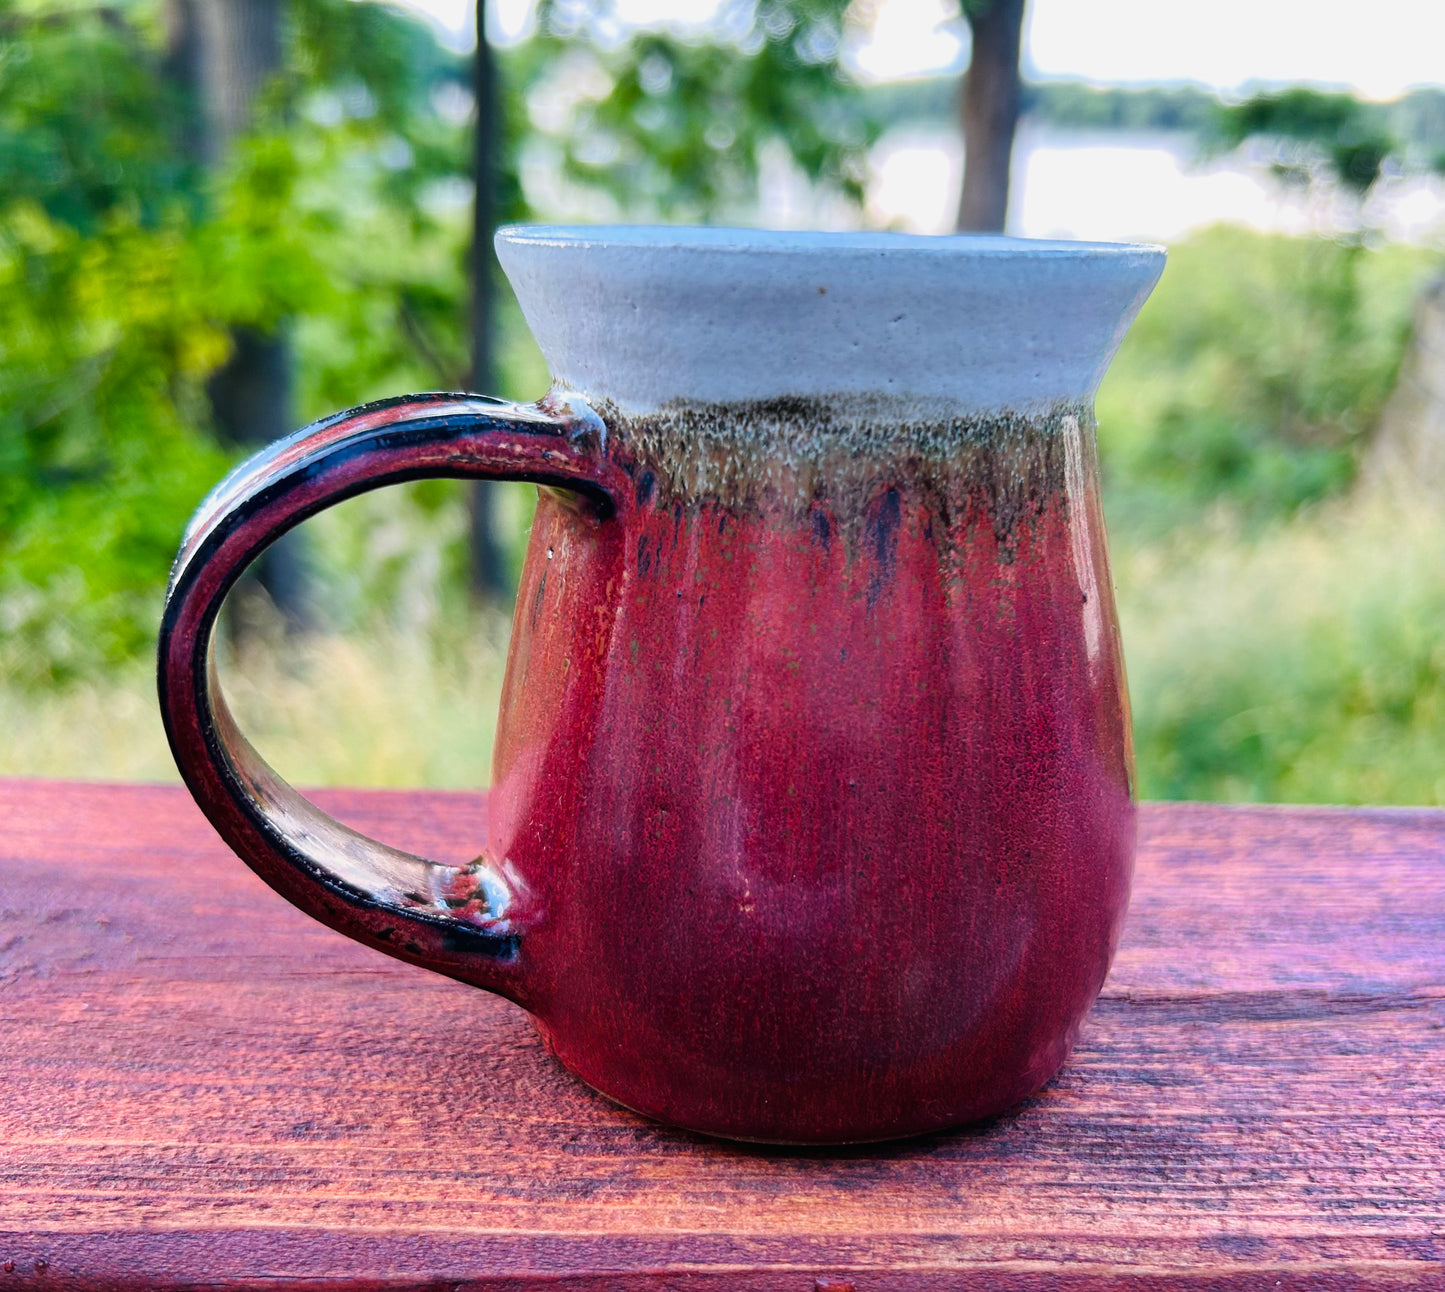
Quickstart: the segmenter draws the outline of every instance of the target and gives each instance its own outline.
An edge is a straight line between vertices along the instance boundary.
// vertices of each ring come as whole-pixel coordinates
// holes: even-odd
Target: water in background
[[[1144,239],[1169,242],[1219,222],[1286,234],[1335,233],[1354,229],[1362,213],[1364,225],[1390,239],[1424,246],[1445,238],[1445,178],[1436,175],[1382,180],[1361,214],[1349,197],[1307,192],[1276,177],[1263,157],[1245,153],[1210,159],[1201,157],[1196,139],[1183,133],[1070,130],[1024,122],[1016,139],[1008,232],[1021,236],[1097,240]],[[934,234],[951,231],[962,172],[962,145],[956,131],[947,126],[916,125],[893,129],[875,146],[865,220],[871,226]],[[837,223],[840,212],[816,209],[784,176],[774,176],[764,192],[766,220],[797,224],[817,219]]]

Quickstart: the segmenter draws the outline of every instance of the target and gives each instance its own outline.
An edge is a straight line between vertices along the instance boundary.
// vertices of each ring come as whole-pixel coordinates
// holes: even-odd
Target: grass
[[[1257,538],[1217,533],[1207,543],[1126,549],[1115,556],[1121,618],[1133,700],[1141,793],[1146,797],[1344,803],[1445,804],[1445,562],[1445,520],[1430,505],[1375,497],[1330,504]]]
[[[224,652],[222,686],[242,728],[269,762],[287,778],[300,785],[480,787],[489,782],[491,744],[504,672],[507,624],[499,615],[477,614],[433,629],[428,636],[382,627],[369,631],[288,638],[281,631],[266,631],[241,651]],[[56,692],[0,685],[0,724],[10,733],[0,753],[0,774],[161,781],[177,779],[159,718],[151,663],[141,660],[104,681],[86,681]]]

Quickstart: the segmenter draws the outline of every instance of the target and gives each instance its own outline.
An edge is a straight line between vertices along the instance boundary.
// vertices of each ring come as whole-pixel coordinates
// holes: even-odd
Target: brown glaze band
[[[1006,561],[1015,546],[1019,524],[1066,497],[1070,440],[1092,460],[1095,425],[1091,407],[1081,403],[1060,403],[1040,413],[996,410],[929,419],[900,416],[881,400],[783,398],[727,404],[673,403],[647,415],[630,415],[605,402],[595,405],[608,430],[609,454],[634,476],[640,503],[706,505],[737,515],[761,509],[801,517],[820,507],[851,544],[861,537],[861,526],[882,492],[901,485],[930,504],[948,531],[954,518],[987,519]]]

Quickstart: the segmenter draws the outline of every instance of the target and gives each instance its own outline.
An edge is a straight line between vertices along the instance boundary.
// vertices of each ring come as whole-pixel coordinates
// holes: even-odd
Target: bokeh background
[[[998,225],[1020,235],[1167,241],[1170,264],[1099,394],[1100,444],[1144,795],[1156,797],[1445,804],[1445,87],[1445,8],[1436,0],[1177,0],[672,0],[499,0],[479,14],[463,0],[400,9],[365,0],[0,0],[0,773],[159,779],[174,777],[153,703],[151,654],[167,569],[184,522],[211,484],[258,443],[335,409],[410,389],[471,388],[528,400],[546,389],[546,372],[490,255],[487,233],[501,219],[672,221],[919,231]],[[225,687],[263,754],[300,784],[485,785],[510,605],[533,502],[528,487],[425,482],[360,497],[306,524],[232,600],[223,638]]]

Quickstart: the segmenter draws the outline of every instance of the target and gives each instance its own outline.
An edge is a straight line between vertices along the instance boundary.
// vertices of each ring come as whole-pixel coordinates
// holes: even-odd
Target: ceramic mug
[[[776,1142],[867,1142],[997,1115],[1054,1075],[1105,978],[1126,908],[1135,833],[1129,720],[1098,491],[1091,399],[1109,358],[1163,266],[1158,248],[969,237],[776,233],[710,229],[512,227],[498,234],[497,250],[555,380],[535,406],[455,394],[390,399],[320,421],[253,458],[219,485],[188,528],[171,580],[160,643],[160,693],[167,731],[185,782],[222,836],[273,888],[322,921],[386,953],[504,995],[530,1010],[554,1055],[591,1086],[644,1115],[714,1135]],[[236,729],[216,682],[210,642],[223,597],[250,560],[288,528],[335,501],[387,483],[429,475],[535,481],[540,495],[520,585],[495,749],[487,841],[474,865],[449,868],[387,847],[332,821],[277,777]]]

